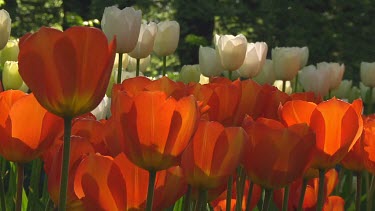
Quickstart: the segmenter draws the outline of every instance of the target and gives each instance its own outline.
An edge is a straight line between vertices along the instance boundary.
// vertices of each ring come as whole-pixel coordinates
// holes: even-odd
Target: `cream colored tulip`
[[[360,67],[360,76],[362,83],[366,86],[371,87],[375,87],[375,62],[371,63],[365,62],[361,62]]]
[[[140,32],[137,44],[133,51],[129,53],[130,56],[134,58],[140,59],[145,58],[150,55],[153,50],[154,42],[157,31],[157,27],[156,23],[152,22],[151,21],[148,25],[146,24],[142,24],[140,30]]]
[[[0,11],[0,50],[4,48],[6,45],[9,39],[11,30],[11,19],[8,12],[6,10],[2,9]]]
[[[9,90],[11,89],[16,90],[20,90],[25,92],[28,91],[28,87],[27,86],[22,79],[19,73],[18,68],[18,62],[12,61],[6,61],[4,65],[4,68],[2,74],[2,79],[4,90]]]
[[[274,68],[276,76],[276,79],[281,80],[291,80],[297,75],[299,70],[304,66],[307,61],[308,54],[308,50],[307,47],[300,48],[298,47],[277,47],[271,50],[272,58],[274,64]]]
[[[285,86],[285,93],[290,94],[292,94],[292,90],[291,83],[290,81],[285,81],[286,85]],[[282,91],[282,89],[284,81],[280,80],[276,80],[273,85],[281,91]]]
[[[338,87],[340,84],[342,80],[345,69],[345,68],[344,64],[334,63],[333,63],[322,62],[317,64],[317,69],[322,70],[328,70],[330,73],[330,77],[329,75],[330,81],[330,90],[332,90]]]
[[[253,78],[253,80],[262,85],[264,84],[268,84],[270,85],[274,84],[275,80],[276,80],[276,76],[275,75],[273,61],[268,59],[266,59],[265,64],[264,64],[262,69],[258,75]]]
[[[180,32],[180,27],[177,21],[165,21],[157,24],[157,31],[154,43],[153,51],[159,56],[167,56],[173,54],[177,48],[179,40]]]
[[[197,84],[200,80],[200,76],[201,74],[199,70],[199,65],[184,65],[181,69],[180,73],[179,74],[179,81],[181,81],[187,84],[191,82],[196,82]]]
[[[148,57],[141,59],[140,60],[139,67],[139,71],[141,72],[145,72],[150,64],[151,62],[151,56],[149,55]],[[136,70],[137,59],[130,57],[129,56],[129,61],[127,69],[130,72],[135,72]]]
[[[298,79],[305,91],[312,92],[317,96],[321,96],[322,97],[326,96],[329,92],[330,85],[330,81],[329,77],[330,73],[329,71],[319,71],[314,65],[310,65],[303,68],[302,69],[298,74]]]
[[[246,55],[247,43],[246,37],[241,34],[236,36],[230,35],[222,35],[219,39],[216,47],[220,58],[221,63],[224,69],[230,71],[234,71],[241,67],[244,61]]]
[[[18,41],[13,39],[9,40],[5,47],[0,51],[0,64],[3,65],[7,61],[18,61],[18,57],[19,51]]]
[[[107,37],[108,40],[113,40],[116,35],[117,47],[116,53],[128,53],[132,51],[135,47],[137,43],[140,31],[141,24],[141,20],[142,12],[131,7],[127,7],[121,10],[116,6],[105,7],[101,23],[101,26],[103,31]]]
[[[223,72],[223,68],[218,54],[216,50],[210,47],[204,47],[200,46],[199,51],[199,69],[202,74],[203,75],[207,77],[219,76]]]
[[[264,42],[258,42],[254,43],[248,43],[247,46],[247,50],[245,59],[242,65],[239,69],[238,71],[241,77],[248,78],[252,78],[256,76],[259,73],[263,66],[265,62],[268,48],[266,43]]]
[[[342,80],[339,86],[331,91],[331,96],[336,96],[337,98],[344,99],[349,99],[349,95],[352,89],[352,80]]]

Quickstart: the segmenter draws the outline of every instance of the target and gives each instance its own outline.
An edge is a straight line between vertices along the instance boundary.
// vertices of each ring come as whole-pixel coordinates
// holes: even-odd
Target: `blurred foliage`
[[[166,20],[176,20],[180,23],[181,35],[176,56],[171,56],[169,70],[178,71],[181,65],[198,63],[198,50],[200,45],[207,46],[212,45],[213,34],[235,34],[243,33],[247,38],[249,42],[264,41],[269,45],[269,59],[271,53],[271,49],[277,46],[308,46],[310,51],[309,64],[315,64],[323,61],[344,63],[346,67],[345,78],[353,79],[356,85],[359,79],[359,66],[361,61],[375,62],[375,48],[371,46],[375,43],[375,1],[369,0],[348,1],[344,0],[327,0],[293,1],[281,0],[277,1],[269,0],[208,0],[204,1],[194,0],[86,0],[79,1],[66,0],[0,0],[0,6],[9,12],[13,21],[12,32],[13,37],[19,37],[28,32],[37,30],[40,26],[54,26],[59,28],[80,25],[100,27],[100,22],[105,7],[117,4],[121,8],[132,6],[142,10],[144,20],[158,22]],[[153,56],[151,68],[161,68],[161,61],[157,56]]]

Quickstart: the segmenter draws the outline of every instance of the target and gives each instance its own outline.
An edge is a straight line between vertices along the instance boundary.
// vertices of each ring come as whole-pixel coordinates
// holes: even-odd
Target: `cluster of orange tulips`
[[[111,118],[98,121],[90,112],[99,104],[107,88],[115,54],[116,40],[109,42],[99,29],[80,27],[73,27],[63,32],[49,28],[42,28],[34,34],[27,34],[20,40],[19,71],[22,77],[31,90],[32,94],[12,90],[0,92],[0,154],[7,160],[17,163],[19,184],[22,184],[22,173],[24,164],[40,157],[44,163],[44,171],[48,179],[48,191],[55,206],[62,210],[162,210],[179,206],[184,210],[205,210],[208,205],[215,210],[252,210],[262,200],[262,209],[267,210],[272,202],[282,210],[343,210],[345,202],[343,198],[331,195],[340,177],[335,169],[338,164],[358,174],[357,183],[363,170],[375,173],[375,160],[373,142],[375,135],[375,117],[362,115],[362,100],[356,100],[351,104],[335,98],[325,101],[311,93],[297,93],[289,95],[270,85],[260,85],[250,79],[232,81],[225,78],[212,78],[208,84],[174,82],[166,77],[154,80],[143,77],[128,79],[113,87],[112,93]],[[22,197],[22,185],[16,197],[19,204]],[[266,194],[262,198],[262,188]]]

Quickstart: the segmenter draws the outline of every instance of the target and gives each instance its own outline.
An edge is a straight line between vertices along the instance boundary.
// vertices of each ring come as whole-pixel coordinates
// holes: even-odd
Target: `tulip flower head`
[[[19,48],[18,41],[13,39],[10,39],[6,45],[0,52],[0,66],[5,64],[4,63],[7,61],[18,61]]]
[[[142,12],[131,7],[127,7],[121,10],[116,6],[105,7],[101,22],[101,26],[103,31],[107,37],[109,41],[113,40],[115,35],[117,40],[117,46],[116,53],[128,53],[132,51],[136,46],[140,32],[141,24],[141,20]]]
[[[264,42],[258,42],[254,43],[248,43],[247,45],[247,49],[246,56],[244,62],[238,71],[241,77],[250,78],[252,78],[256,76],[262,69],[265,62],[268,48],[266,43]]]
[[[18,71],[18,62],[11,61],[7,61],[6,63],[5,61],[4,68],[2,74],[2,78],[4,89],[5,90],[13,89],[16,90],[20,90],[24,92],[26,92],[28,91],[28,87],[23,81]]]
[[[253,78],[255,81],[262,85],[264,84],[268,84],[271,85],[275,83],[276,77],[274,69],[273,61],[267,58],[260,73]]]
[[[345,69],[345,64],[333,63],[322,62],[317,64],[317,69],[330,72],[329,81],[330,79],[330,90],[337,88],[340,84],[342,80]]]
[[[115,55],[116,42],[114,39],[109,45],[103,32],[95,28],[83,27],[72,27],[63,32],[52,28],[42,27],[37,33],[25,35],[20,41],[19,66],[19,73],[34,94],[39,103],[49,111],[61,117],[74,117],[91,111],[98,105],[104,96],[110,77]]]
[[[11,28],[11,19],[8,12],[6,10],[2,9],[0,11],[0,50],[4,48],[6,45],[10,36]]]
[[[191,82],[195,82],[197,83],[199,82],[201,73],[200,73],[199,69],[199,65],[184,65],[181,69],[179,76],[180,77],[179,80],[187,84]]]
[[[272,50],[272,58],[276,75],[276,79],[281,80],[291,80],[296,76],[298,72],[302,67],[306,65],[308,56],[308,48],[306,47],[301,48],[297,47],[277,47],[273,49]]]
[[[140,59],[148,57],[151,53],[153,49],[154,42],[157,31],[157,27],[156,23],[152,22],[151,21],[148,25],[144,24],[141,24],[140,32],[139,36],[138,41],[135,48],[129,53],[130,56],[137,59]]]
[[[199,51],[199,66],[200,71],[203,75],[207,77],[218,76],[222,73],[224,69],[223,69],[220,58],[216,50],[210,47],[204,47],[200,46]]]
[[[375,62],[370,63],[368,62],[361,62],[360,67],[360,77],[362,82],[365,86],[372,87],[372,88],[375,87]]]
[[[230,35],[221,35],[217,43],[217,49],[220,59],[222,65],[224,69],[230,71],[234,71],[241,67],[244,61],[246,55],[247,43],[246,37],[241,34],[236,36]]]
[[[159,56],[167,56],[173,54],[177,48],[179,40],[180,32],[180,26],[178,22],[174,21],[164,21],[157,24],[157,31],[154,43],[153,51]]]
[[[312,92],[314,92],[316,96],[320,96],[323,97],[327,95],[329,91],[330,85],[330,72],[325,70],[317,70],[315,66],[314,65],[310,65],[303,68],[302,69],[299,73],[299,75],[298,79],[305,91]]]

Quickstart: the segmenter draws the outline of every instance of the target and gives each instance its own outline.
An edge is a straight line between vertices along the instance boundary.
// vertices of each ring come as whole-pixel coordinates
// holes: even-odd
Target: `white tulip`
[[[152,22],[151,21],[148,25],[144,24],[141,25],[140,32],[137,44],[133,51],[128,54],[132,57],[140,59],[145,58],[150,55],[153,50],[154,42],[157,31],[157,27],[156,23]]]
[[[6,10],[2,9],[0,11],[0,50],[4,48],[6,45],[9,39],[11,30],[11,19],[8,12]]]
[[[157,24],[158,29],[156,35],[153,49],[155,53],[159,56],[167,56],[173,54],[177,48],[179,40],[180,32],[180,27],[177,21],[165,21]]]
[[[257,42],[255,43],[248,43],[247,46],[247,50],[245,59],[242,65],[238,71],[241,77],[248,78],[252,78],[256,76],[259,73],[263,66],[265,62],[268,48],[266,43],[264,42]]]
[[[230,35],[222,35],[219,39],[216,47],[224,70],[233,71],[238,70],[236,69],[240,68],[244,61],[246,55],[247,43],[246,37],[241,34],[236,36]]]

